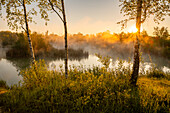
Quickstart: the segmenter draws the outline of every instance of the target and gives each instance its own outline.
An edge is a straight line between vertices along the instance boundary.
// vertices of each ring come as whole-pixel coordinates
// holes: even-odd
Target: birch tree
[[[151,16],[151,14],[154,18],[153,21],[159,24],[159,21],[163,21],[167,15],[170,16],[170,8],[169,3],[170,5],[170,0],[119,0],[121,4],[120,3],[121,11],[119,11],[125,15],[123,16],[125,16],[129,17],[117,23],[122,25],[122,29],[126,27],[127,26],[127,22],[131,20],[135,20],[136,18],[136,27],[138,30],[136,34],[136,40],[134,48],[135,48],[134,55],[133,71],[131,77],[130,81],[132,85],[136,86],[138,76],[139,72],[139,67],[140,61],[139,57],[140,42],[139,40],[141,28],[141,24],[145,22],[145,20]]]
[[[64,0],[39,0],[39,5],[38,5],[40,9],[41,17],[42,18],[48,21],[49,20],[48,16],[48,12],[52,12],[56,14],[60,19],[62,22],[64,26],[64,32],[65,38],[64,36],[65,42],[65,76],[67,79],[68,75],[68,49],[67,34],[67,23],[66,18],[65,7]]]
[[[33,64],[35,62],[35,58],[32,44],[30,36],[29,27],[29,23],[34,22],[32,16],[37,15],[37,13],[33,7],[31,10],[27,11],[27,7],[25,6],[31,5],[32,2],[35,2],[35,0],[1,0],[1,3],[6,11],[6,18],[9,28],[13,30],[23,29],[26,32],[28,40],[30,50],[32,61]]]
[[[2,16],[2,2],[4,1],[1,0],[0,3],[0,19]]]

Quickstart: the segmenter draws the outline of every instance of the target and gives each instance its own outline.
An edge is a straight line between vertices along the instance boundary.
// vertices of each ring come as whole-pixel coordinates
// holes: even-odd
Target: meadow
[[[8,112],[25,113],[30,112],[35,113],[40,112],[44,113],[49,112],[60,112],[71,113],[75,112],[90,113],[107,113],[112,112],[151,113],[168,113],[170,109],[169,110],[170,88],[170,77],[169,73],[165,73],[153,67],[149,72],[141,73],[137,83],[137,87],[131,86],[129,82],[131,72],[130,63],[128,67],[123,67],[121,59],[119,62],[119,67],[115,70],[107,68],[109,63],[107,58],[101,57],[101,62],[103,63],[103,67],[95,67],[86,69],[82,66],[77,67],[73,66],[73,67],[69,69],[69,74],[68,78],[65,78],[63,69],[61,67],[60,71],[51,71],[47,69],[47,66],[43,60],[36,62],[36,65],[32,65],[32,66],[21,71],[19,75],[23,76],[23,81],[15,85],[10,88],[7,87],[3,81],[0,82],[1,86],[5,88],[5,93],[0,94],[0,105],[3,112]]]
[[[83,65],[77,66],[71,65],[69,69],[69,74],[68,78],[65,78],[65,74],[62,66],[57,70],[49,70],[47,63],[43,60],[39,60],[35,65],[25,66],[25,68],[21,68],[19,75],[23,77],[23,81],[9,87],[4,80],[0,80],[0,110],[3,112],[8,112],[25,113],[30,112],[35,113],[40,112],[44,113],[49,112],[64,112],[73,113],[71,112],[94,113],[124,112],[135,113],[137,112],[142,113],[167,113],[170,111],[169,107],[170,91],[170,72],[164,72],[153,65],[148,71],[140,71],[140,75],[137,83],[137,87],[131,86],[129,81],[132,71],[130,60],[126,66],[122,65],[124,61],[119,60],[117,68],[109,68],[110,60],[115,54],[119,54],[127,58],[129,53],[132,53],[132,51],[134,40],[133,33],[128,33],[112,34],[108,31],[93,35],[84,35],[80,33],[72,35],[69,35],[69,57],[73,60],[79,58],[87,57],[89,53],[98,53],[97,56],[103,67],[98,66],[94,66],[91,68],[84,67]],[[48,35],[39,34],[35,32],[31,34],[35,54],[37,58],[45,58],[64,59],[64,51],[62,47],[64,43],[64,39],[60,36],[52,34]],[[28,44],[26,37],[24,33],[0,32],[2,48],[11,48],[7,51],[6,55],[8,59],[13,58],[19,59],[23,57],[28,59],[30,56]],[[149,53],[169,59],[168,53],[169,51],[169,39],[161,39],[154,37],[142,35],[141,42],[142,49],[140,50],[144,53]],[[104,57],[110,53],[111,57]],[[145,67],[140,66],[141,69]]]

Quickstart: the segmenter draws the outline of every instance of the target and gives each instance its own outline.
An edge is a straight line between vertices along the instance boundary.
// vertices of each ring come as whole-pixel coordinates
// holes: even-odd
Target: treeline
[[[125,32],[111,34],[110,31],[104,31],[106,32],[102,32],[95,34],[97,35],[91,34],[84,35],[81,33],[73,34],[69,34],[68,37],[68,44],[71,51],[69,52],[70,56],[76,56],[78,55],[87,56],[87,53],[84,53],[82,50],[90,52],[92,54],[97,53],[105,55],[113,56],[117,55],[121,57],[130,57],[133,53],[133,46],[135,37],[135,33],[123,33]],[[47,32],[45,35],[36,33],[37,32],[33,32],[32,34],[31,32],[32,41],[35,54],[37,57],[42,56],[46,57],[53,56],[54,56],[58,58],[64,58],[64,40],[63,36],[55,35],[57,34],[50,34],[49,36]],[[145,30],[141,33],[140,43],[141,41],[141,51],[144,53],[156,55],[165,57],[169,59],[170,57],[170,40],[168,37],[170,33],[167,33],[168,35],[163,35],[159,34],[160,30],[155,31],[153,32],[158,34],[155,36],[149,36]],[[11,46],[12,48],[7,54],[7,56],[12,57],[26,57],[30,56],[30,54],[26,37],[24,33],[12,33],[7,31],[5,32],[0,31],[0,38],[2,45],[2,47],[6,47]],[[161,32],[165,34],[165,30]]]
[[[14,33],[7,31],[1,31],[0,34],[0,40],[1,44],[0,45],[4,48],[10,48],[8,52],[7,50],[6,56],[9,58],[26,58],[30,57],[30,51],[26,35],[25,33]],[[64,59],[64,49],[57,49],[55,48],[51,45],[49,40],[45,35],[36,33],[37,32],[34,32],[30,34],[31,37],[35,55],[38,58],[45,58],[45,57],[57,59]],[[86,58],[88,57],[88,53],[83,51],[84,50],[76,49],[78,50],[74,50],[70,48],[69,47],[70,52],[69,55],[71,60]]]
[[[69,34],[68,38],[69,46],[70,47],[75,49],[80,48],[78,49],[83,49],[92,53],[92,54],[97,53],[103,53],[101,54],[106,55],[113,56],[118,55],[126,58],[133,54],[133,47],[135,39],[135,34],[133,33],[125,33],[123,32],[119,33],[115,33],[111,34],[110,31],[105,31],[107,32],[103,32],[97,33],[95,36],[94,34],[88,35],[83,35],[82,33],[74,34]],[[141,52],[149,54],[152,54],[157,56],[161,56],[165,57],[169,59],[170,57],[170,40],[168,37],[169,35],[168,31],[167,33],[168,35],[163,35],[149,36],[145,30],[141,33],[140,42],[141,48]],[[52,34],[48,35],[48,38],[51,44],[52,44],[58,48],[60,48],[64,46],[64,41],[61,36],[60,36]],[[163,34],[166,31],[162,31]]]

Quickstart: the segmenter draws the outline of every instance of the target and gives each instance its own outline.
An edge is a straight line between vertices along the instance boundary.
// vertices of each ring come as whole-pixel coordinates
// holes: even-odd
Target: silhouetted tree
[[[141,33],[142,36],[144,37],[148,36],[148,34],[146,30],[143,30]]]
[[[157,36],[155,37],[158,37],[160,39],[160,43],[163,48],[165,47],[165,40],[168,38],[169,34],[168,29],[167,31],[168,28],[167,27],[163,27],[159,29],[159,27],[154,27],[154,31],[153,34]]]
[[[166,27],[158,28],[160,27],[154,27],[154,32],[152,33],[158,37],[158,38],[162,39],[166,39],[169,35],[168,28]]]

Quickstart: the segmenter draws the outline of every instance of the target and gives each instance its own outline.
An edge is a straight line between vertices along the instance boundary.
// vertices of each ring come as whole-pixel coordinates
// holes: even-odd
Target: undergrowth
[[[168,113],[170,109],[169,110],[170,89],[169,91],[170,84],[169,80],[164,79],[160,79],[160,81],[155,78],[139,77],[138,83],[138,87],[130,87],[129,82],[131,72],[130,67],[126,69],[122,67],[115,70],[108,70],[106,65],[103,67],[94,67],[90,69],[85,69],[82,67],[76,67],[70,68],[69,72],[69,76],[66,80],[63,70],[57,71],[52,71],[48,70],[46,65],[45,65],[44,61],[40,61],[35,64],[19,73],[23,76],[23,82],[21,82],[17,85],[12,86],[10,90],[6,93],[4,95],[0,95],[0,105],[2,105],[3,110],[7,112],[25,113],[29,112],[34,113],[57,113],[55,112],[64,113],[72,113],[76,112],[89,113],[101,113],[99,112],[108,113],[120,113],[124,112],[133,113],[152,113],[157,112],[164,113]]]
[[[6,82],[7,81],[1,80],[0,81],[0,88],[3,88],[8,89],[9,87]]]

